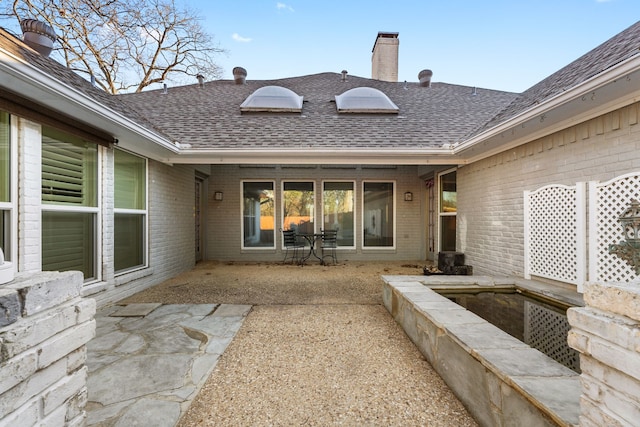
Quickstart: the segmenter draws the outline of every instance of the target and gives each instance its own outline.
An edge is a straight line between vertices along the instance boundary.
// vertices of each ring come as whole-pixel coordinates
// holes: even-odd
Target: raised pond
[[[454,289],[442,289],[436,291],[459,305],[476,314],[507,333],[532,347],[537,349],[558,362],[579,373],[579,353],[570,347],[567,342],[567,338],[570,328],[566,314],[567,309],[572,306],[566,302],[544,297],[533,292],[514,287],[497,291],[490,291],[483,289],[458,287]]]
[[[573,426],[579,424],[581,384],[578,373],[492,324],[478,315],[438,293],[444,293],[455,298],[471,299],[470,295],[480,290],[496,294],[519,290],[536,293],[542,300],[560,301],[571,306],[582,305],[581,296],[571,291],[554,286],[511,278],[497,278],[478,276],[383,276],[383,304],[431,365],[463,403],[481,426],[511,425],[542,426]],[[483,303],[486,311],[491,311],[491,304]],[[509,302],[508,306],[521,304]],[[508,318],[497,314],[497,318]]]

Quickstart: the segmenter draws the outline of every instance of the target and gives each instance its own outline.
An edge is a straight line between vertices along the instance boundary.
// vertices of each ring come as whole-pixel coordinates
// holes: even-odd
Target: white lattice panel
[[[570,326],[565,315],[556,311],[533,302],[525,301],[524,342],[532,347],[537,349],[567,367],[575,371],[580,372],[579,353],[568,345],[567,338]]]
[[[585,277],[585,251],[586,237],[584,184],[580,183],[571,187],[560,185],[546,186],[532,192],[525,192],[525,277],[529,278],[534,275],[572,284],[582,285]]]
[[[618,244],[623,238],[623,230],[618,218],[629,206],[633,199],[640,199],[640,171],[618,177],[604,183],[589,182],[590,206],[589,243],[590,256],[589,260],[591,281],[619,283],[632,281],[637,277],[634,268],[625,261],[614,254],[609,253],[609,245]]]

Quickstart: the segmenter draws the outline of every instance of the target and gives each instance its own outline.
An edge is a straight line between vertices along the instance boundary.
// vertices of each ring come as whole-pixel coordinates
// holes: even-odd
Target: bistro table
[[[309,252],[301,259],[300,265],[304,265],[304,264],[312,255],[319,260],[321,264],[324,264],[323,258],[317,255],[316,251],[315,242],[322,237],[322,233],[298,233],[297,235],[302,237],[308,242],[310,247]]]

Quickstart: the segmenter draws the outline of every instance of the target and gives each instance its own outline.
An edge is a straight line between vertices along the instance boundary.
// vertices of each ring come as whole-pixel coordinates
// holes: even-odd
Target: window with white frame
[[[0,247],[4,253],[5,259],[10,260],[12,256],[11,249],[11,223],[13,207],[12,200],[12,161],[10,117],[8,113],[0,111]]]
[[[98,144],[84,141],[79,138],[51,128],[43,126],[42,131],[42,269],[46,271],[62,271],[75,270],[83,272],[85,281],[97,279],[98,204]]]
[[[362,221],[363,243],[363,248],[391,248],[395,247],[395,209],[394,182],[363,182],[363,209],[362,213],[363,217]]]
[[[457,195],[456,170],[439,173],[439,197],[440,243],[440,251],[456,251],[457,208]]]
[[[114,269],[116,274],[121,273],[146,266],[147,250],[147,159],[116,149],[114,153]]]
[[[271,249],[275,248],[275,185],[273,181],[262,181],[258,182],[248,181],[242,181],[242,233],[243,239],[242,244],[242,248],[258,248],[262,249],[267,248]]]
[[[294,182],[283,182],[283,223],[282,228],[285,230],[293,230],[303,234],[313,234],[315,231],[315,201],[314,182],[310,181],[298,181]]]
[[[337,230],[337,244],[341,247],[355,247],[355,242],[354,234],[355,228],[355,217],[354,213],[355,203],[354,181],[339,182],[323,181],[322,204],[322,215],[323,217],[322,226],[324,230]]]

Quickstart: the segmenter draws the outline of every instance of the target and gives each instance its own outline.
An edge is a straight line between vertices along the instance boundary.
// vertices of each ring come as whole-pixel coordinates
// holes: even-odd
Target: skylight
[[[254,91],[240,106],[241,112],[302,112],[303,97],[298,95],[294,92],[286,88],[278,86],[265,86]]]
[[[376,113],[397,114],[399,109],[389,98],[386,94],[377,89],[366,87],[359,87],[347,91],[342,94],[335,97],[337,109],[339,113]]]

